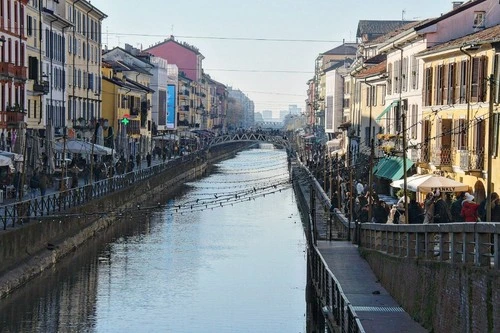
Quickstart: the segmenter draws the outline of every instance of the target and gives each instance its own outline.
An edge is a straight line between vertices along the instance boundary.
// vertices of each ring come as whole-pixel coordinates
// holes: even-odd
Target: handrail
[[[21,226],[25,221],[30,219],[53,215],[60,213],[70,208],[83,205],[91,201],[117,191],[131,187],[137,181],[141,181],[157,175],[168,170],[178,169],[179,165],[204,157],[205,151],[198,151],[185,156],[149,167],[143,168],[102,180],[83,186],[20,201],[6,205],[0,206],[0,220],[5,231],[9,227],[16,227],[16,223]]]

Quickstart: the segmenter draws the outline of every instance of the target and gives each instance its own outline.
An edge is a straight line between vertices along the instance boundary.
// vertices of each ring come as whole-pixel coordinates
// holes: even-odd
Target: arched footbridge
[[[277,135],[273,135],[264,133],[239,133],[235,134],[232,134],[217,136],[210,139],[207,143],[208,149],[215,146],[235,142],[257,142],[270,143],[275,145],[286,149],[290,147],[290,145],[286,137]]]

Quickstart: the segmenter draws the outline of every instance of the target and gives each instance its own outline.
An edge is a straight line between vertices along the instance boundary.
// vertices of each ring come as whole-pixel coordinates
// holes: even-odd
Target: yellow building
[[[151,148],[151,130],[148,126],[148,120],[150,123],[150,114],[148,111],[148,101],[150,101],[153,91],[143,83],[147,83],[138,79],[139,82],[133,81],[126,76],[123,72],[106,63],[103,63],[102,74],[102,100],[103,106],[102,111],[103,127],[108,130],[107,136],[109,144],[107,146],[113,145],[117,152],[127,158],[130,155],[135,155],[140,154],[144,156]]]
[[[66,19],[74,25],[67,28],[66,37],[67,44],[66,51],[66,61],[67,69],[66,78],[68,127],[77,131],[69,130],[69,136],[91,139],[93,133],[93,129],[97,120],[102,118],[101,109],[101,78],[102,20],[108,16],[94,6],[87,0],[65,0],[66,10]]]
[[[26,82],[26,87],[27,103],[26,108],[27,116],[25,119],[29,131],[41,129],[45,127],[42,121],[42,95],[49,93],[49,84],[48,80],[42,77],[42,72],[41,59],[44,45],[41,41],[40,31],[38,27],[40,22],[41,12],[38,1],[29,1],[26,7],[27,26],[26,35],[26,40],[27,44],[26,51],[28,62],[28,79]]]
[[[500,100],[498,85],[500,72],[499,51],[495,51],[495,43],[499,42],[500,26],[495,26],[455,40],[436,46],[419,54],[419,58],[424,61],[423,85],[423,116],[422,125],[423,139],[421,144],[422,154],[419,163],[421,173],[439,173],[468,185],[478,201],[484,199],[488,192],[488,175],[491,175],[491,191],[500,191],[500,174],[491,171],[500,167],[498,142],[499,126],[497,109]],[[489,157],[492,152],[491,168],[488,167]],[[494,74],[494,79],[490,83],[489,76]],[[493,136],[491,146],[489,142],[490,136]],[[489,130],[490,123],[494,126]]]

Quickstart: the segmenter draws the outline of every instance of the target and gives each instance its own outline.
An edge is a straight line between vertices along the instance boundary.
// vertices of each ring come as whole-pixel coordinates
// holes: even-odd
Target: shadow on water
[[[118,223],[101,232],[95,237],[87,242],[50,269],[43,272],[35,279],[29,282],[21,288],[0,301],[0,332],[86,332],[94,330],[92,326],[81,326],[92,324],[88,319],[95,315],[96,302],[98,265],[106,264],[109,259],[108,245],[118,240],[147,235],[156,223],[160,223],[162,219],[154,218],[155,211],[138,211],[136,212],[127,212],[126,216],[121,217]],[[171,196],[158,196],[154,203],[144,203],[151,205],[159,203],[162,205],[166,204]],[[187,190],[182,190],[175,194],[181,195]]]

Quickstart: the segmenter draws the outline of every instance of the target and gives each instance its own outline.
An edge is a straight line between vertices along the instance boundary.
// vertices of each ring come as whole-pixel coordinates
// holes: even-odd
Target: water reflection
[[[218,173],[190,185],[191,189],[177,199],[170,201],[168,208],[144,218],[124,224],[117,230],[109,230],[82,251],[77,252],[62,265],[44,275],[1,303],[0,310],[1,331],[10,332],[305,332],[305,292],[306,276],[305,241],[293,193],[289,187],[276,185],[276,180],[287,179],[286,158],[284,152],[268,148],[244,151],[234,159],[219,164]]]

